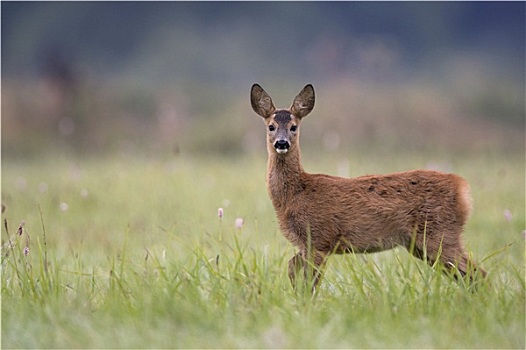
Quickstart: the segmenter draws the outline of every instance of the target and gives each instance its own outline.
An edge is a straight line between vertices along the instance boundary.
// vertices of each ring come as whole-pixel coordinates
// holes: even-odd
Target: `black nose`
[[[290,146],[289,142],[285,140],[277,140],[274,145],[275,149],[282,150],[288,150]]]

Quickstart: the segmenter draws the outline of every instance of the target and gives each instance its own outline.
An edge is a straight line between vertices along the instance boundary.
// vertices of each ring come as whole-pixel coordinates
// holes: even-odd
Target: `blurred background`
[[[56,152],[84,156],[120,154],[168,157],[180,154],[241,155],[265,151],[263,124],[249,107],[249,89],[254,82],[261,84],[279,107],[288,107],[305,83],[313,83],[317,93],[316,108],[302,129],[302,147],[327,152],[390,150],[475,151],[524,152],[525,104],[525,2],[134,2],[1,2],[2,158],[7,159],[31,158]]]

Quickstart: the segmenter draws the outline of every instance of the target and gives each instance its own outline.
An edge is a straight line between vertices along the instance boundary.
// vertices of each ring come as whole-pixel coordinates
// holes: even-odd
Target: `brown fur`
[[[344,178],[320,174],[308,174],[301,167],[299,141],[299,126],[302,119],[314,108],[314,88],[308,84],[295,99],[290,109],[277,110],[268,94],[255,83],[251,91],[251,101],[254,111],[264,118],[267,129],[268,166],[267,175],[268,191],[277,215],[280,227],[285,237],[300,250],[289,262],[289,276],[294,283],[297,271],[302,268],[307,276],[310,265],[314,274],[314,286],[318,283],[323,266],[329,254],[377,252],[400,246],[406,247],[413,255],[432,264],[438,259],[448,271],[458,269],[461,275],[471,275],[477,270],[485,277],[485,272],[471,261],[462,246],[461,233],[471,210],[471,202],[468,183],[460,176],[433,171],[419,170],[383,175],[371,175],[354,178]]]

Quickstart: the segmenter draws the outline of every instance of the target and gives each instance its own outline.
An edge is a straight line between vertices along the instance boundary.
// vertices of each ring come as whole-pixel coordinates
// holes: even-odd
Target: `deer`
[[[319,284],[328,256],[334,254],[379,252],[400,246],[404,247],[414,256],[425,261],[431,266],[442,265],[442,270],[458,279],[468,277],[471,285],[476,276],[486,277],[486,272],[475,263],[465,251],[461,236],[466,222],[472,210],[472,202],[469,183],[461,176],[430,170],[415,170],[382,175],[367,175],[351,178],[346,178],[322,174],[311,174],[303,171],[299,141],[302,120],[314,109],[315,93],[312,84],[306,85],[294,99],[290,109],[276,109],[271,98],[259,84],[253,84],[250,94],[251,106],[255,113],[263,118],[266,128],[266,141],[268,156],[266,179],[268,193],[274,208],[281,232],[299,251],[288,261],[288,276],[293,286],[298,283],[297,274],[303,272],[303,281],[310,281],[313,292]]]

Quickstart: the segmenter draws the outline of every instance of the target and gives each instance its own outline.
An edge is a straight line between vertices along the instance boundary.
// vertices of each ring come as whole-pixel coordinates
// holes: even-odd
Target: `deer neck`
[[[276,210],[285,206],[289,199],[301,189],[301,179],[304,172],[300,160],[300,149],[296,147],[285,154],[279,154],[273,149],[269,149],[269,154],[267,172],[267,182],[269,194]]]

